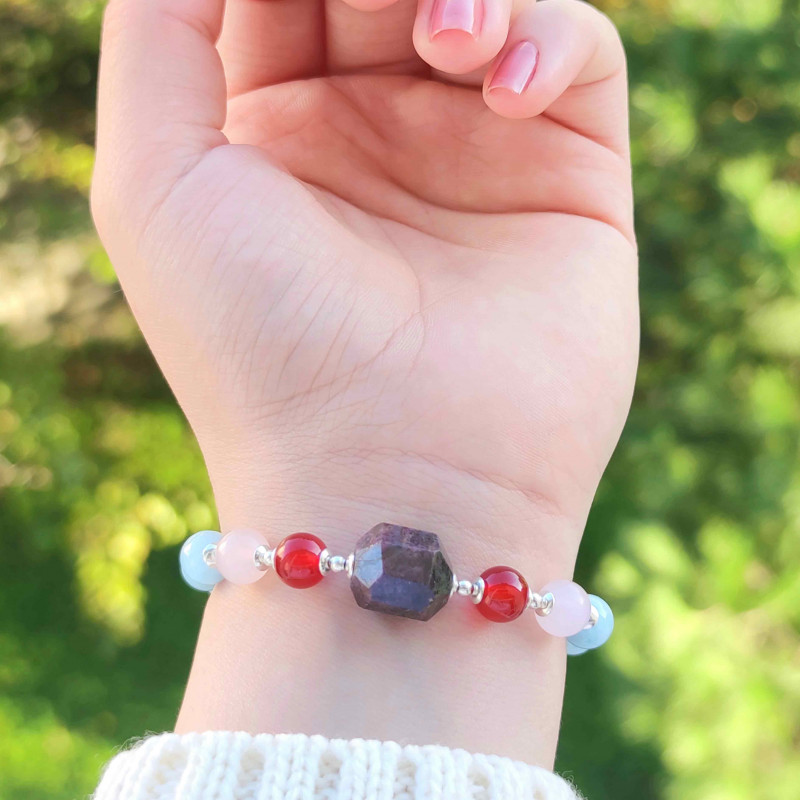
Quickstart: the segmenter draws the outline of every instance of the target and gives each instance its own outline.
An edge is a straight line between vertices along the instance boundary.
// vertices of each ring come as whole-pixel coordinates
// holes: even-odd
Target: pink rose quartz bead
[[[536,619],[543,630],[554,636],[565,638],[576,634],[584,628],[589,621],[591,613],[591,601],[583,588],[574,582],[565,580],[556,580],[545,585],[539,592],[543,596],[550,592],[553,596],[554,600],[552,609],[549,614],[542,616],[536,613]]]
[[[257,531],[246,529],[234,529],[226,534],[217,545],[216,558],[216,567],[224,578],[234,584],[240,585],[253,583],[260,579],[266,573],[255,563],[255,551],[260,546],[268,546],[266,539]]]

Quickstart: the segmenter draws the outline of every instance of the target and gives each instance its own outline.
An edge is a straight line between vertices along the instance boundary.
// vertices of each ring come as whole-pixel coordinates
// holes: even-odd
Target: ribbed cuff
[[[116,756],[107,766],[93,800],[581,800],[572,786],[552,772],[503,757],[476,755],[440,746],[401,746],[397,743],[359,740],[330,740],[321,736],[250,734],[238,732],[207,732],[182,735],[160,734],[140,741]]]

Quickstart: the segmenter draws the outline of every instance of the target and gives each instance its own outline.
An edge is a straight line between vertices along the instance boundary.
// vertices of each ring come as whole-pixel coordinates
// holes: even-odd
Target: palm
[[[266,452],[285,473],[284,453],[300,454],[304,483],[296,486],[298,507],[312,494],[361,495],[390,512],[430,504],[432,482],[443,493],[457,480],[498,510],[531,500],[547,515],[569,511],[576,540],[590,497],[618,436],[627,409],[636,355],[635,249],[632,240],[623,89],[617,80],[568,89],[542,115],[526,120],[505,120],[488,109],[476,88],[444,85],[415,67],[403,75],[335,75],[246,91],[230,99],[225,133],[232,145],[215,148],[173,186],[149,222],[149,234],[159,245],[149,258],[170,264],[164,302],[134,308],[200,439],[213,476],[230,473],[231,451],[269,471]],[[198,386],[192,365],[199,363],[211,379]]]

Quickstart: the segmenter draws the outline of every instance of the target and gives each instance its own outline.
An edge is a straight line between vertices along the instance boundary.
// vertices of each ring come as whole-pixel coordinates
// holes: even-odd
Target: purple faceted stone
[[[428,620],[448,602],[452,590],[453,572],[448,564],[437,534],[382,522],[363,535],[356,545],[350,586],[358,605],[366,609],[419,620]]]

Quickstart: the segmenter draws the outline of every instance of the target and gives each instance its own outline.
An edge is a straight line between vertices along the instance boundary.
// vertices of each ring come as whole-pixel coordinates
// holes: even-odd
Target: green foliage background
[[[643,352],[636,399],[626,432],[596,501],[579,570],[581,579],[609,598],[618,613],[618,632],[602,652],[571,661],[559,764],[592,799],[790,800],[800,788],[800,134],[800,11],[789,0],[610,0],[603,7],[617,22],[628,45],[643,310]],[[176,567],[177,545],[187,533],[216,521],[207,479],[192,437],[128,315],[109,265],[92,232],[87,206],[100,5],[96,0],[0,0],[0,640],[0,800],[74,799],[90,793],[101,765],[127,737],[171,726],[188,669],[203,599],[181,586]]]

